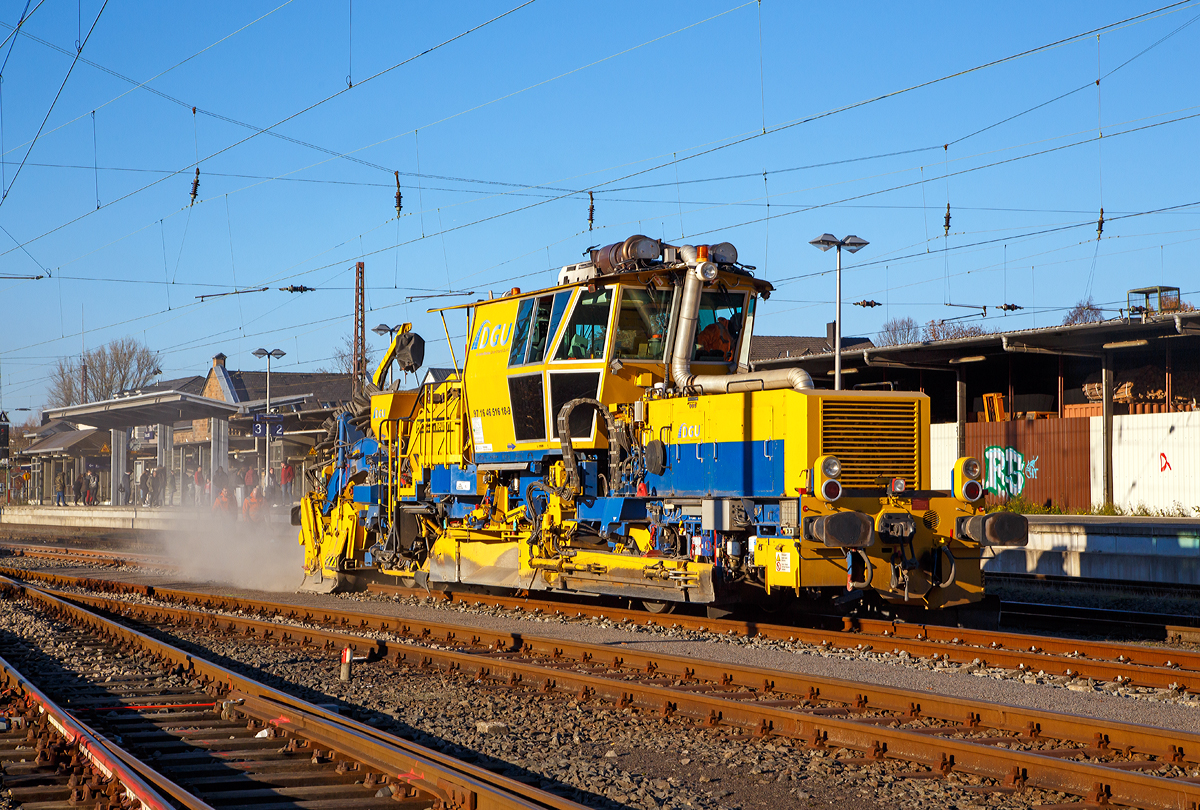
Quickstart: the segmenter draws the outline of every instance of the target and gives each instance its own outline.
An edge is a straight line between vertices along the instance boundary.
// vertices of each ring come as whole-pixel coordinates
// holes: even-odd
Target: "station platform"
[[[211,510],[188,506],[151,508],[134,506],[54,506],[36,505],[0,506],[0,529],[68,529],[74,534],[118,532],[164,532],[193,530],[198,522],[211,517]],[[290,509],[279,505],[265,512],[266,520],[273,526],[290,526]]]
[[[1078,578],[1129,582],[1200,586],[1200,519],[1059,515],[1031,515],[1029,543],[1025,549],[997,549],[984,563],[984,572],[1023,575],[1034,574],[1050,577]]]

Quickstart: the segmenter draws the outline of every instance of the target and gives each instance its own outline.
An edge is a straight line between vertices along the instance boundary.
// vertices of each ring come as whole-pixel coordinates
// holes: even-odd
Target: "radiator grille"
[[[842,462],[841,483],[847,487],[876,487],[881,477],[903,478],[910,488],[918,485],[919,459],[919,417],[917,401],[846,400],[821,398],[821,453],[836,455]]]

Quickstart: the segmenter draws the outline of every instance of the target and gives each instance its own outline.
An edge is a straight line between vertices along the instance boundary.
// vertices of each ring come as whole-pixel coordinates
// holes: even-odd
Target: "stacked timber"
[[[1144,366],[1139,368],[1114,371],[1114,385],[1113,402],[1118,403],[1166,403],[1166,376],[1162,367]],[[1172,410],[1182,410],[1200,400],[1200,372],[1193,369],[1183,369],[1172,372]],[[1095,372],[1087,378],[1083,386],[1083,392],[1090,402],[1103,402],[1102,372]]]

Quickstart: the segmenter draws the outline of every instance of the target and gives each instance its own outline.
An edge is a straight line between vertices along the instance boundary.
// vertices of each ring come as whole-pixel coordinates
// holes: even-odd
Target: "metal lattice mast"
[[[357,262],[356,268],[355,305],[353,347],[352,361],[353,379],[353,392],[356,396],[362,389],[366,373],[365,334],[365,303],[364,262]]]

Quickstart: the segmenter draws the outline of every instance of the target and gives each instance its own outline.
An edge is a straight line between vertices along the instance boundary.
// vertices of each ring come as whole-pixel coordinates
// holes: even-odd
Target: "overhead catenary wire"
[[[514,13],[536,2],[536,0],[525,0],[516,6],[420,52],[383,69],[359,82],[355,87],[360,87],[422,57],[434,52]],[[277,121],[268,127],[253,132],[237,141],[206,156],[203,160],[209,160],[246,143],[263,133],[280,126],[352,90],[354,88],[343,88]],[[105,208],[129,198],[160,184],[170,177],[198,166],[196,162],[182,167],[173,174],[156,180],[117,198],[106,205]],[[41,239],[89,216],[96,211],[89,211],[26,242],[26,244]],[[4,198],[0,198],[1,206]],[[106,6],[109,0],[104,0]]]
[[[0,195],[0,207],[2,207],[21,172],[28,157],[41,134],[77,63],[79,55],[94,31],[107,5],[108,0],[104,1],[80,47],[79,52],[73,60],[40,125],[25,154],[12,179]]]
[[[760,137],[764,135],[790,128],[798,125],[823,118],[844,111],[855,108],[884,99],[894,97],[898,95],[935,84],[944,81],[962,76],[989,67],[1005,63],[1053,48],[1060,47],[1065,44],[1093,34],[1099,31],[1112,30],[1141,21],[1147,20],[1161,14],[1172,13],[1182,7],[1188,5],[1193,4],[1196,0],[1180,0],[1180,2],[1173,3],[1141,14],[1126,18],[1117,22],[1108,24],[1095,29],[1068,37],[1014,54],[995,60],[934,79],[923,82],[922,83],[867,99],[859,102],[823,112],[809,117],[788,122],[768,131],[767,133],[756,133],[754,137]],[[725,143],[719,143],[715,145],[703,144],[692,148],[704,150],[682,159],[688,160],[732,146],[737,145],[751,139],[740,136],[732,136],[734,140],[724,139]],[[676,156],[672,160],[664,164],[635,172],[616,179],[603,184],[596,185],[591,187],[593,189],[599,189],[604,185],[606,185],[646,173],[663,167],[679,160]],[[495,102],[510,97],[517,93],[512,93],[481,105],[469,109],[446,118],[440,119],[437,123],[450,119]],[[84,217],[78,217],[38,236],[28,241],[35,241],[49,235],[82,219]],[[328,100],[337,96],[347,90],[342,90],[311,106],[292,116],[298,115]],[[487,24],[527,5],[534,0],[528,0],[528,2],[487,22],[480,25],[477,28]],[[121,199],[124,199],[145,190],[166,178],[161,178],[160,180],[132,192]],[[255,136],[251,135],[225,149],[232,148]],[[567,191],[567,195],[580,193],[589,189],[577,189],[572,191]],[[376,75],[377,76],[393,69],[403,63],[399,63]],[[269,131],[273,127],[268,127],[253,134],[257,134]],[[750,4],[749,2],[730,10],[731,11],[736,10]],[[730,12],[723,12],[708,19],[710,20]],[[570,71],[568,74],[562,74],[546,81],[551,81],[562,76],[569,75]],[[629,49],[623,53],[649,43],[644,43]],[[670,35],[668,34],[650,41],[653,42]],[[532,85],[526,89],[530,89],[546,82],[541,82],[536,85]],[[546,202],[551,202],[561,198],[551,198]],[[460,38],[471,32],[469,31],[455,38]],[[591,65],[586,65],[575,70],[577,71]],[[191,167],[189,166],[176,171],[183,171]],[[411,58],[417,58],[425,53],[430,52],[428,51]],[[707,21],[709,20],[703,20],[693,26]],[[429,50],[436,50],[440,45]],[[391,137],[380,143],[393,139]],[[516,211],[526,210],[521,208]],[[688,26],[680,30],[686,30]],[[280,122],[272,126],[278,126]],[[375,146],[379,144],[373,144],[369,146]],[[750,2],[755,2],[755,0],[750,0]],[[449,39],[447,42],[454,41]],[[621,55],[616,53],[614,56]],[[348,153],[338,156],[341,157]],[[515,92],[524,92],[524,90]],[[119,202],[119,200],[113,202]]]

